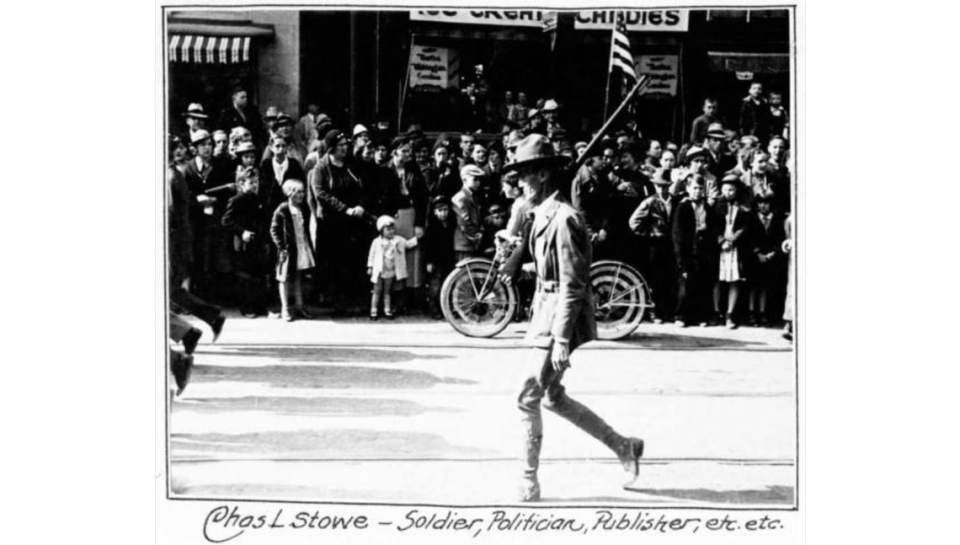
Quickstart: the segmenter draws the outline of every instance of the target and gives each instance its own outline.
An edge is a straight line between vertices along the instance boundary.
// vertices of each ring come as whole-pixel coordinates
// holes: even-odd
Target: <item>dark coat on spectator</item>
[[[267,216],[259,195],[252,193],[241,193],[230,199],[222,219],[222,225],[232,237],[232,246],[238,269],[244,272],[256,274],[264,273],[269,257]],[[243,241],[242,236],[245,231],[253,232],[253,239],[247,243]]]
[[[427,214],[429,196],[425,180],[418,167],[414,162],[410,162],[406,167],[402,180],[391,162],[381,170],[381,192],[384,198],[381,214],[394,215],[399,209],[412,207],[415,212],[415,226],[423,228]]]
[[[769,107],[766,101],[762,99],[757,103],[749,95],[743,99],[740,116],[740,132],[741,136],[750,135],[756,136],[762,143],[766,142],[769,136]]]
[[[175,166],[169,166],[167,172],[168,192],[167,196],[168,222],[168,236],[171,283],[178,286],[189,274],[191,269],[193,252],[193,235],[189,214],[192,198],[184,176]]]
[[[441,170],[434,166],[430,166],[422,171],[429,197],[433,197],[438,195],[442,195],[448,198],[452,198],[462,187],[462,182],[457,172],[451,167]]]
[[[286,198],[282,190],[282,183],[288,180],[298,180],[304,183],[305,195],[309,194],[305,172],[299,162],[292,157],[288,157],[288,166],[283,176],[283,180],[276,180],[271,157],[263,161],[260,166],[260,176],[259,197],[266,211],[274,211]]]
[[[470,190],[463,188],[452,198],[452,208],[457,221],[457,226],[454,236],[454,247],[456,251],[467,252],[478,252],[481,237],[482,217],[481,207],[475,196]]]
[[[678,204],[675,210],[672,229],[674,249],[679,273],[698,273],[714,279],[718,273],[717,250],[717,235],[722,233],[722,218],[718,218],[714,209],[705,203],[703,205],[706,212],[706,231],[698,233],[696,227],[696,219],[693,202],[688,199]]]

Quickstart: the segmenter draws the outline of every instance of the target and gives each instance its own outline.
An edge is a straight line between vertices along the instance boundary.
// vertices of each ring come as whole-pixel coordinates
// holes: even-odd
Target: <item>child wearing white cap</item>
[[[370,320],[378,320],[378,309],[382,294],[383,300],[384,314],[387,319],[393,319],[391,292],[394,281],[406,280],[407,272],[405,253],[406,249],[415,247],[418,243],[418,238],[405,239],[396,235],[396,226],[394,217],[384,215],[377,220],[377,228],[380,234],[372,243],[368,255],[367,272],[370,277],[373,288],[371,296]]]

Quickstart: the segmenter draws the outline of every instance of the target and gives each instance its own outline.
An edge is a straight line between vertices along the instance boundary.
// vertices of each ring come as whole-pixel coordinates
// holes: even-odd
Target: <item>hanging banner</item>
[[[666,32],[684,32],[688,30],[689,14],[689,9],[653,9],[649,10],[624,10],[627,31]],[[579,30],[610,30],[614,27],[618,10],[598,10],[596,11],[581,11],[577,13],[575,20],[575,28]]]
[[[472,24],[506,26],[533,27],[543,28],[547,12],[536,10],[519,11],[515,10],[478,10],[474,11],[462,10],[415,10],[410,12],[411,21],[426,21],[446,23]]]
[[[414,45],[411,52],[409,71],[409,84],[411,88],[431,86],[445,89],[449,86],[448,75],[448,61],[449,57],[447,48],[443,48]]]
[[[651,82],[639,93],[654,98],[658,95],[663,96],[677,96],[678,73],[679,59],[677,55],[641,55],[634,58],[639,74],[649,75]]]

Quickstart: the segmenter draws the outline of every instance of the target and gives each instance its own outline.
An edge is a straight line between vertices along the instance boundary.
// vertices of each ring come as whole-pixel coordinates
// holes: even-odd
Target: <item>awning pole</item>
[[[406,96],[409,88],[410,72],[411,62],[412,64],[413,49],[416,35],[412,32],[411,35],[408,56],[408,63],[406,67],[406,71],[401,94],[400,106],[398,110],[397,133],[399,134],[402,130],[401,125]]]

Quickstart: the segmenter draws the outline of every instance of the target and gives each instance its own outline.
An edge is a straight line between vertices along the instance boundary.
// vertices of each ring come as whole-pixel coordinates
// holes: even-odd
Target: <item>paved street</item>
[[[446,323],[412,319],[372,324],[363,319],[320,319],[287,323],[278,320],[230,318],[217,345],[210,345],[208,331],[197,350],[194,377],[183,396],[173,400],[169,423],[172,492],[174,496],[461,505],[513,504],[520,442],[516,398],[520,365],[531,351],[522,345],[523,324],[516,324],[496,339],[469,339],[454,332]],[[576,352],[565,383],[571,396],[591,407],[621,432],[642,436],[648,444],[641,468],[642,490],[634,492],[621,489],[624,476],[617,462],[603,446],[546,410],[542,473],[543,501],[659,506],[792,506],[795,489],[795,372],[791,348],[775,329],[681,328],[645,323],[628,341],[592,343]]]

